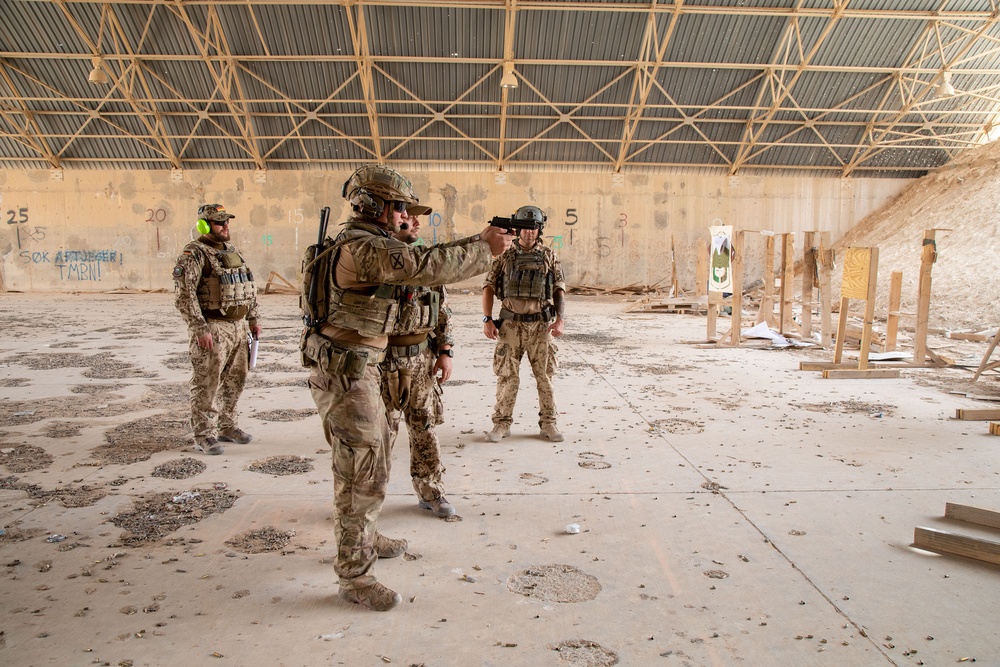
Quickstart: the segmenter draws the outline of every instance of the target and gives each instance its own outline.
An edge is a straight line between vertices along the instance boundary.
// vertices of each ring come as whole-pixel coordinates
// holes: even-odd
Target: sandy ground
[[[214,458],[189,452],[186,339],[169,295],[6,295],[0,298],[0,597],[0,665],[502,665],[595,667],[601,665],[943,665],[974,657],[979,665],[1000,665],[1000,568],[972,560],[911,549],[914,526],[928,526],[1000,542],[999,532],[942,518],[946,501],[1000,511],[999,437],[987,435],[986,423],[953,420],[956,409],[1000,406],[965,396],[1000,397],[997,373],[969,382],[986,344],[932,338],[929,346],[966,367],[910,370],[892,380],[826,380],[797,368],[802,360],[830,360],[832,351],[701,348],[706,320],[696,316],[628,313],[624,301],[571,296],[556,385],[565,443],[548,443],[537,436],[535,390],[525,363],[513,437],[498,444],[484,443],[494,391],[490,343],[479,332],[478,295],[453,295],[458,331],[455,377],[445,387],[447,422],[441,429],[449,493],[461,516],[445,522],[418,508],[407,475],[405,435],[396,445],[393,477],[380,528],[411,545],[403,557],[379,562],[377,576],[403,595],[403,605],[382,615],[339,602],[332,565],[330,458],[296,357],[299,322],[295,296],[264,296],[261,360],[241,403],[242,424],[256,439]]]

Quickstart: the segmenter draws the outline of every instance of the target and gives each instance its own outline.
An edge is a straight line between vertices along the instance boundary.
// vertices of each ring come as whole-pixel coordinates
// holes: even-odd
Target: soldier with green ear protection
[[[210,454],[224,453],[222,442],[249,443],[253,437],[237,426],[236,405],[245,384],[249,362],[248,337],[258,338],[261,334],[253,275],[241,253],[230,241],[229,223],[235,216],[227,212],[221,204],[205,204],[198,208],[197,229],[201,236],[185,246],[173,270],[176,292],[176,305],[189,330],[189,349],[193,370],[190,386],[191,423],[194,434],[194,450]]]

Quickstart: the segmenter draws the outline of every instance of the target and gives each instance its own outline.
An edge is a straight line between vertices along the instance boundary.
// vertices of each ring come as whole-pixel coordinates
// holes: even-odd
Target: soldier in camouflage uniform
[[[399,304],[397,325],[389,336],[386,360],[383,364],[382,390],[394,441],[398,432],[400,419],[405,418],[409,437],[410,471],[413,486],[419,498],[419,506],[443,518],[453,516],[457,511],[444,495],[443,475],[445,471],[441,458],[439,440],[433,428],[443,422],[442,384],[451,377],[454,340],[445,286],[433,287],[398,286],[394,297]],[[391,236],[407,245],[417,241],[420,224],[418,216],[431,213],[431,208],[417,205],[407,209],[409,222],[400,223],[400,230]]]
[[[511,248],[494,261],[483,287],[483,332],[487,338],[498,341],[494,353],[493,369],[498,378],[495,407],[492,415],[493,429],[486,436],[488,442],[497,442],[510,435],[513,410],[518,392],[520,362],[526,352],[537,385],[540,434],[551,441],[558,442],[564,439],[557,426],[556,409],[551,379],[557,369],[556,354],[557,348],[551,340],[563,334],[564,298],[565,284],[561,266],[554,252],[539,241],[547,216],[536,206],[521,206],[514,215],[515,219],[535,222],[536,229],[522,229]],[[498,323],[491,318],[495,295],[502,300]]]
[[[488,227],[469,244],[448,248],[424,248],[409,246],[389,236],[408,220],[407,207],[419,204],[408,179],[383,165],[367,165],[357,170],[345,184],[342,193],[355,211],[338,237],[324,244],[324,251],[302,269],[304,276],[311,273],[321,257],[329,257],[330,269],[320,276],[325,296],[322,311],[306,297],[307,323],[319,311],[323,321],[304,330],[301,345],[304,364],[311,369],[309,383],[332,454],[335,512],[336,566],[340,598],[380,612],[393,608],[402,597],[376,580],[373,568],[376,558],[398,556],[408,546],[404,540],[392,540],[378,533],[376,523],[384,500],[390,471],[391,439],[389,423],[380,390],[380,364],[384,359],[389,335],[395,323],[399,303],[392,298],[395,285],[432,286],[466,279],[488,270],[491,258],[509,247],[511,239],[501,229]]]
[[[218,204],[202,205],[198,211],[198,229],[203,235],[185,246],[173,270],[176,293],[175,304],[188,327],[190,337],[189,350],[193,371],[190,387],[191,419],[196,451],[217,455],[225,451],[220,441],[247,444],[252,437],[237,426],[236,405],[244,387],[248,370],[248,336],[259,337],[262,330],[258,322],[258,309],[253,275],[239,250],[230,243],[229,220],[235,217]]]

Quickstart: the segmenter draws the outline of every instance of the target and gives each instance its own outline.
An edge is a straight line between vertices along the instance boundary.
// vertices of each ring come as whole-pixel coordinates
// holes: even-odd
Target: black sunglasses
[[[389,201],[386,206],[390,206],[394,211],[401,213],[405,211],[409,205],[406,201]]]
[[[222,227],[230,225],[229,224],[229,220],[227,220],[223,222],[215,221],[210,221],[210,224],[213,225]]]

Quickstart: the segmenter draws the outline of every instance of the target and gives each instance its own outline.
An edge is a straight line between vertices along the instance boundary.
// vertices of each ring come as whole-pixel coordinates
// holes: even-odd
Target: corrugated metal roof
[[[62,166],[161,169],[180,166],[250,169],[340,168],[373,159],[450,169],[576,169],[618,171],[699,167],[729,171],[799,169],[828,174],[919,175],[983,140],[1000,112],[1000,28],[986,0],[853,0],[847,4],[823,0],[610,0],[505,2],[494,0],[415,5],[378,0],[324,1],[249,0],[240,3],[194,0],[178,3],[4,0],[0,25],[0,105],[0,164],[7,168]],[[112,83],[95,85],[86,81],[98,54]],[[510,56],[520,86],[502,90],[503,62]],[[946,70],[958,94],[938,99],[939,85]]]

